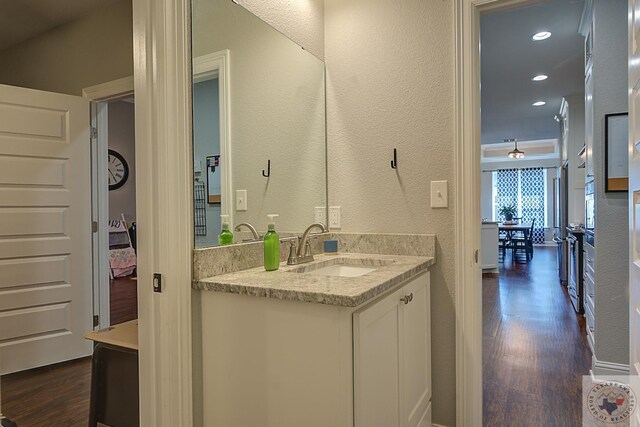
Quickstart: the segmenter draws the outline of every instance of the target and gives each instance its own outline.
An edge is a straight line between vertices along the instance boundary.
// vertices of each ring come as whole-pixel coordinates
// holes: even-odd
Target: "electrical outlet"
[[[341,228],[341,207],[339,206],[333,206],[329,207],[329,228],[333,229],[336,228]]]
[[[236,190],[236,211],[247,211],[247,191],[246,189],[244,190]]]
[[[318,207],[315,207],[315,221],[313,222],[320,222],[324,224],[326,224],[327,220],[326,215],[326,207],[322,206]]]

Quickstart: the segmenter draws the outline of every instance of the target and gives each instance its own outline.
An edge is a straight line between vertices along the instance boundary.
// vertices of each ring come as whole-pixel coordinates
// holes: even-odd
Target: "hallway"
[[[500,266],[500,274],[483,274],[483,380],[484,426],[581,426],[581,403],[582,375],[590,374],[591,356],[586,335],[584,317],[574,312],[565,288],[560,285],[556,268],[556,247],[536,247],[534,259],[528,264],[512,264],[510,254]]]

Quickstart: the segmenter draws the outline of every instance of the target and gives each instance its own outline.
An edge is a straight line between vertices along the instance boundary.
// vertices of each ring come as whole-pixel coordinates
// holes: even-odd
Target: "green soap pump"
[[[218,244],[222,246],[223,245],[228,245],[233,244],[233,234],[229,228],[229,215],[224,215],[224,213],[221,217],[222,229],[218,237]]]
[[[275,218],[280,215],[275,214],[269,214],[268,230],[263,239],[264,243],[264,267],[266,271],[273,271],[279,269],[280,259],[280,240],[278,235],[275,230]]]

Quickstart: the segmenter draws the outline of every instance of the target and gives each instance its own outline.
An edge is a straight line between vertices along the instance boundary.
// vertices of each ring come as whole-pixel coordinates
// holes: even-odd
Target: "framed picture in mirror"
[[[206,156],[207,174],[207,202],[210,204],[221,204],[221,168],[220,155]]]
[[[605,192],[624,192],[628,191],[628,113],[614,113],[605,115]]]

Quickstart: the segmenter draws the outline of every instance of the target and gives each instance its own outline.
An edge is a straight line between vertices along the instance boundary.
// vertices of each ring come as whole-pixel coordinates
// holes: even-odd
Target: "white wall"
[[[246,189],[248,205],[247,212],[233,210],[233,223],[252,222],[262,233],[267,231],[267,214],[276,213],[280,215],[277,225],[279,231],[301,232],[314,221],[314,207],[326,205],[324,86],[324,66],[322,62],[243,8],[227,0],[196,0],[194,4],[193,53],[195,57],[225,49],[230,49],[230,102],[233,190]],[[271,159],[271,178],[262,177],[262,171]]]
[[[125,159],[129,168],[129,175],[127,180],[123,186],[115,190],[109,191],[109,219],[120,219],[120,215],[124,214],[127,224],[130,225],[136,220],[136,198],[135,181],[136,177],[135,162],[135,121],[134,104],[129,102],[121,101],[116,101],[108,104],[108,147],[120,153]]]
[[[324,59],[324,0],[238,0],[238,3],[275,28],[320,59]]]
[[[594,0],[594,19],[595,25],[593,57],[594,101],[594,146],[593,150],[596,191],[596,327],[597,334],[596,345],[596,355],[599,360],[616,363],[627,364],[629,359],[628,336],[628,223],[628,193],[604,193],[604,114],[627,111],[627,0]]]
[[[454,62],[453,1],[404,0],[400,2],[385,0],[325,0],[325,57],[327,69],[327,91],[329,204],[342,206],[342,230],[352,232],[400,232],[437,234],[437,263],[432,271],[433,419],[436,424],[455,426],[455,363],[454,200]],[[430,209],[430,180],[448,180],[449,209]],[[390,169],[393,147],[398,148],[398,169]]]
[[[133,40],[131,0],[123,0],[117,3],[112,3],[78,20],[56,28],[42,35],[0,52],[0,83],[17,86],[82,96],[82,88],[133,75]]]

